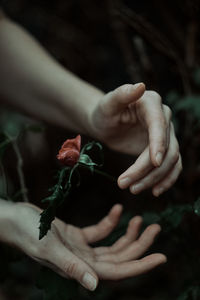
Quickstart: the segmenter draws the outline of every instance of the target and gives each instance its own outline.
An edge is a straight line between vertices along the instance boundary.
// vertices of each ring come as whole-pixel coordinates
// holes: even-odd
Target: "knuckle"
[[[66,262],[65,264],[64,262],[63,269],[64,273],[66,273],[69,277],[73,278],[75,275],[77,271],[77,263],[71,262]]]
[[[158,101],[160,104],[162,102],[162,98],[161,97],[156,91],[150,90],[148,92],[148,97],[153,98],[153,99]]]

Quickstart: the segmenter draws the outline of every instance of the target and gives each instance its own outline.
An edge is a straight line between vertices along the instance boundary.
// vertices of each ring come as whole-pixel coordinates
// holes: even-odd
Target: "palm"
[[[95,136],[99,136],[99,138],[107,144],[111,149],[115,150],[129,154],[136,155],[140,154],[148,144],[148,133],[145,122],[144,123],[142,118],[143,114],[143,100],[141,99],[134,101],[130,103],[120,103],[120,100],[124,98],[130,102],[130,99],[125,97],[118,92],[118,94],[116,93],[117,89],[114,95],[110,93],[104,96],[101,100],[93,113],[92,117],[92,121],[93,127],[95,131]],[[144,93],[143,86],[142,89],[137,92],[135,96],[137,98]]]
[[[97,274],[100,279],[107,279],[111,280],[124,278],[137,275],[146,272],[151,269],[164,262],[166,258],[161,254],[155,254],[149,255],[142,259],[138,260],[148,249],[154,241],[155,236],[159,233],[160,229],[159,225],[154,224],[146,228],[142,235],[138,238],[140,228],[143,220],[139,217],[135,217],[130,222],[126,234],[119,239],[110,247],[99,247],[93,248],[89,245],[106,237],[117,225],[121,211],[121,206],[115,205],[109,214],[100,222],[96,225],[87,227],[82,229],[75,227],[71,225],[67,225],[59,220],[56,220],[54,224],[57,228],[63,244],[69,250],[80,259],[87,263]]]

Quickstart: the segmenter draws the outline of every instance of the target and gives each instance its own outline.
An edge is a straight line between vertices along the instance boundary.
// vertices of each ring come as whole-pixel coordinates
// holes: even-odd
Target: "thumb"
[[[52,252],[51,250],[52,255],[49,259],[54,266],[59,269],[59,273],[63,276],[67,278],[71,278],[76,280],[83,286],[87,289],[91,291],[95,290],[98,284],[98,277],[97,275],[91,267],[85,262],[76,256],[61,244],[59,244],[59,247],[54,248]]]
[[[112,115],[118,114],[119,113],[123,110],[130,104],[138,100],[143,95],[145,91],[145,87],[144,83],[139,83],[135,84],[126,84],[119,87],[105,96],[104,108],[107,114]]]

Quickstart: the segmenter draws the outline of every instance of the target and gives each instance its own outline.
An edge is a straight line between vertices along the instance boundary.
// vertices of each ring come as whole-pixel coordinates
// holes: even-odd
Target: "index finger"
[[[139,117],[147,128],[149,136],[150,158],[153,165],[157,167],[161,165],[167,148],[167,136],[168,128],[170,123],[171,115],[171,111],[167,106],[163,106],[162,103],[161,98],[159,94],[153,91],[147,91],[141,98],[138,105]]]

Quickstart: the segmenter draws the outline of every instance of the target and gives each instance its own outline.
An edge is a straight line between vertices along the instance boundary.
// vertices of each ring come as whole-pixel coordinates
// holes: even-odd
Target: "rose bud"
[[[81,137],[79,134],[76,138],[72,139],[67,139],[63,144],[60,150],[59,151],[59,155],[58,153],[57,158],[63,165],[70,166],[74,166],[78,161],[80,155],[81,141]]]

